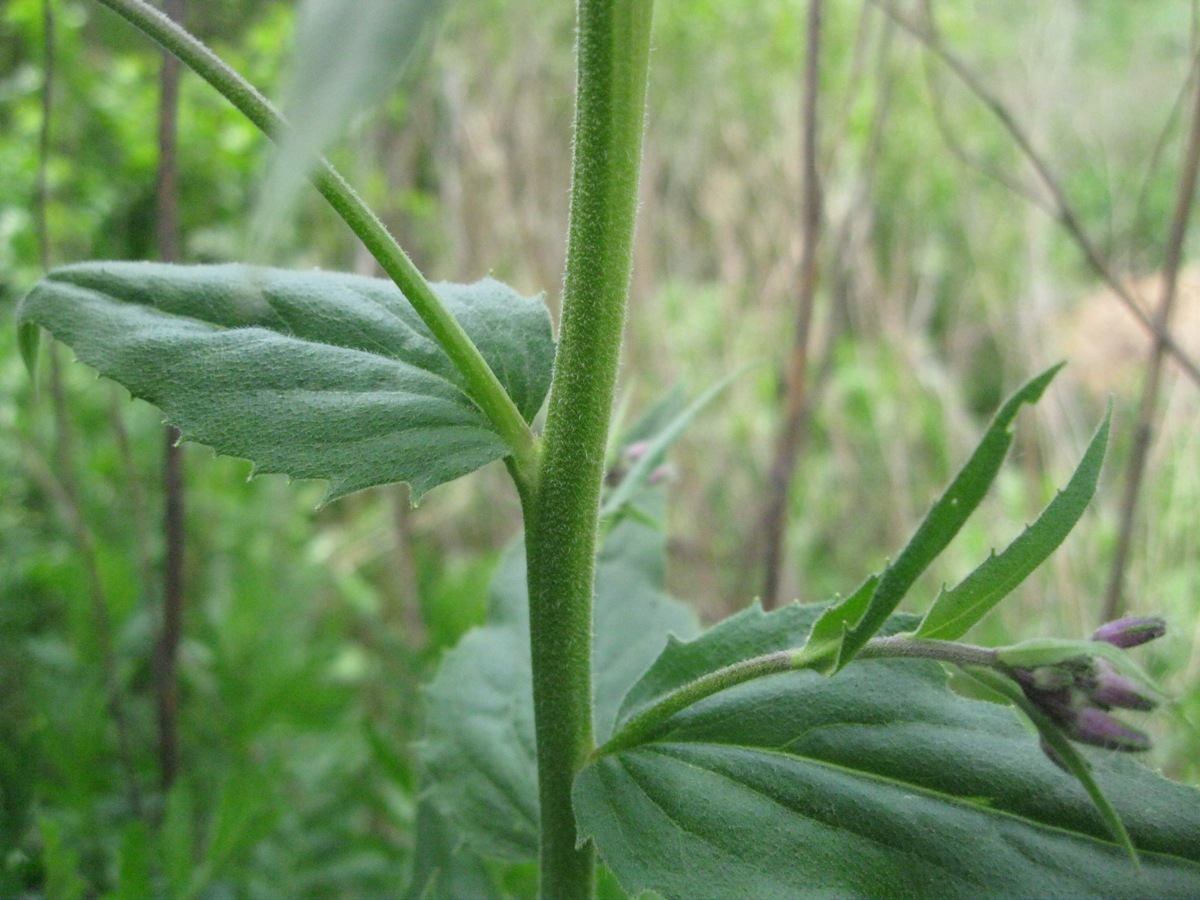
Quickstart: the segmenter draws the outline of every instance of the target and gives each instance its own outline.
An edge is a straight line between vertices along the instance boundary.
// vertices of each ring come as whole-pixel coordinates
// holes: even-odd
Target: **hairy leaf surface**
[[[1098,783],[1120,811],[1141,857],[1140,870],[1117,843],[1081,785],[1050,763],[1012,709],[952,694],[941,666],[924,661],[860,661],[829,679],[810,671],[778,674],[738,685],[679,712],[648,740],[596,760],[579,774],[574,793],[580,835],[594,839],[602,857],[631,893],[652,888],[668,897],[944,896],[1067,897],[1100,896],[1188,897],[1200,894],[1200,791],[1164,780],[1126,757],[1089,753]],[[768,615],[752,609],[711,630],[692,644],[672,643],[628,695],[617,726],[690,679],[740,659],[800,644],[822,609],[793,606]],[[883,630],[911,629],[913,617],[892,617]]]
[[[253,462],[257,472],[329,481],[328,500],[377,484],[408,480],[415,496],[505,456],[509,450],[468,395],[462,377],[392,282],[339,273],[290,271],[233,265],[178,266],[144,263],[89,263],[56,269],[36,285],[17,310],[27,346],[30,323],[41,326],[73,348],[79,359],[161,409],[186,438]],[[543,304],[490,279],[470,285],[435,285],[436,291],[477,345],[528,421],[536,414],[548,389],[554,350],[549,316]]]
[[[431,796],[475,851],[508,860],[536,859],[538,844],[538,814],[525,563],[521,546],[509,550],[494,579],[489,625],[471,632],[445,658],[426,695],[427,727],[420,754],[433,782]],[[634,519],[625,519],[611,531],[598,560],[595,611],[594,652],[595,728],[599,740],[608,738],[622,698],[660,652],[669,634],[691,636],[699,629],[692,612],[663,593],[664,539],[662,533]]]

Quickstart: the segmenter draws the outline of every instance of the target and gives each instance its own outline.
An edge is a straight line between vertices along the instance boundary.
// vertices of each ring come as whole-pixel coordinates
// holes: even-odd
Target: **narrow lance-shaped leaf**
[[[982,500],[1000,468],[1012,442],[1011,426],[1022,404],[1036,402],[1060,368],[1060,363],[1026,383],[1003,404],[970,458],[926,516],[907,545],[882,574],[868,602],[858,592],[828,610],[812,631],[823,643],[821,650],[828,657],[823,670],[835,671],[845,666],[891,615],[912,585],[933,560],[942,552]]]
[[[257,231],[268,236],[288,212],[297,192],[320,156],[340,137],[353,118],[393,93],[397,81],[435,34],[450,0],[305,0],[298,10],[294,51],[281,107],[292,128],[283,134],[271,165],[258,214]]]
[[[964,634],[1027,577],[1059,546],[1076,524],[1093,496],[1098,482],[1108,437],[1111,415],[1111,406],[1067,486],[1059,492],[1034,523],[1028,527],[1000,554],[991,556],[953,589],[941,591],[916,632],[919,637],[953,640]]]
[[[860,621],[877,590],[881,577],[873,574],[848,597],[834,601],[816,621],[801,652],[803,660],[813,669],[827,674],[836,669],[849,623]]]
[[[330,481],[327,500],[377,484],[408,480],[414,497],[507,455],[510,450],[469,396],[463,378],[392,282],[339,273],[286,271],[233,265],[177,266],[143,263],[88,263],[54,270],[35,286],[17,309],[24,347],[32,355],[31,325],[41,326],[73,348],[78,358],[160,408],[185,438],[252,461],[256,472]],[[477,346],[528,422],[537,413],[548,388],[554,351],[549,317],[544,305],[489,279],[470,285],[441,284],[434,288]]]

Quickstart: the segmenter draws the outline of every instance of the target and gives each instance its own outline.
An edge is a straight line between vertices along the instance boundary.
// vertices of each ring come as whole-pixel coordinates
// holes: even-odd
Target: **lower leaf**
[[[410,482],[414,501],[429,490],[506,456],[511,450],[470,397],[466,382],[392,282],[339,273],[301,272],[234,265],[182,266],[142,263],[89,263],[58,268],[42,279],[18,306],[19,343],[28,368],[34,368],[39,326],[73,348],[79,359],[161,409],[186,439],[253,462],[257,473],[283,473],[295,478],[328,480],[328,500],[365,488],[398,481]],[[439,296],[474,341],[526,419],[534,418],[548,389],[554,349],[546,307],[489,279],[470,285],[436,285]]]
[[[493,581],[489,624],[468,634],[445,658],[426,694],[427,724],[419,755],[429,775],[429,798],[472,852],[510,861],[535,860],[538,848],[537,784],[524,553],[519,544],[507,553]],[[621,698],[642,675],[672,634],[691,636],[698,628],[692,612],[662,592],[665,540],[663,534],[633,519],[625,519],[609,534],[597,564],[594,646],[595,727],[601,740],[610,734]]]
[[[742,684],[688,707],[642,743],[596,759],[576,779],[575,802],[580,834],[594,840],[602,857],[631,893],[651,889],[670,897],[931,896],[1200,896],[1200,791],[1167,781],[1123,757],[1088,753],[1096,780],[1120,812],[1143,863],[1138,870],[1078,783],[1051,763],[1011,709],[958,697],[948,689],[942,667],[925,661],[859,661],[831,679],[809,672],[786,672]],[[753,630],[760,645],[774,626],[794,636],[801,612],[812,622],[820,608],[792,609],[733,620],[742,644]],[[656,664],[632,693],[631,711],[671,688],[665,664]],[[722,625],[694,643],[720,655]],[[696,663],[683,644],[663,653],[685,663]]]

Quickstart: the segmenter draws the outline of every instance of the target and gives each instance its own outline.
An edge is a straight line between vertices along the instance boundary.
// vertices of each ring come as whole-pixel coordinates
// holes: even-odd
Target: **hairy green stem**
[[[710,696],[742,683],[774,674],[810,668],[820,657],[789,649],[750,658],[710,672],[678,688],[632,719],[615,734],[605,745],[594,752],[593,757],[608,755],[639,745],[649,739],[674,715]],[[870,639],[857,655],[857,659],[916,658],[950,663],[962,666],[1004,670],[995,650],[947,641],[920,639],[900,635]]]
[[[593,586],[601,483],[630,278],[648,64],[652,0],[580,0],[578,7],[578,74],[571,209],[560,337],[549,404],[538,488],[522,492],[526,528],[533,679],[541,824],[540,892],[543,897],[588,897],[594,893],[594,850],[578,846],[570,787],[593,748],[591,652]]]
[[[401,247],[335,168],[323,158],[315,160],[310,180],[335,211],[356,234],[415,309],[465,379],[471,397],[513,451],[519,480],[528,481],[535,476],[539,452],[537,439],[480,352]],[[98,0],[180,59],[235,106],[245,117],[272,139],[279,140],[292,129],[282,115],[259,91],[189,32],[144,0]]]

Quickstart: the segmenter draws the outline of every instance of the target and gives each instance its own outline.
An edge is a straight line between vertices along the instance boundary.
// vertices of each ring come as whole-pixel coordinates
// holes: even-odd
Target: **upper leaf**
[[[262,195],[259,224],[268,233],[282,219],[317,159],[341,136],[353,118],[392,94],[396,82],[433,36],[448,5],[448,0],[305,0],[297,12],[296,39],[281,110],[292,127],[276,138],[280,140]]]
[[[996,414],[972,455],[930,510],[900,554],[883,572],[868,596],[863,593],[867,585],[840,603],[830,606],[814,631],[828,656],[824,670],[835,671],[848,664],[893,612],[920,575],[947,546],[982,500],[999,470],[1012,442],[1012,425],[1022,405],[1036,402],[1060,368],[1060,363],[1032,379],[1011,395]]]
[[[676,714],[648,739],[596,759],[580,773],[573,792],[580,835],[591,839],[628,892],[655,890],[668,897],[1055,896],[1197,896],[1200,892],[1200,791],[1167,781],[1124,757],[1089,753],[1097,781],[1120,812],[1142,860],[1140,869],[1129,859],[1081,786],[1047,759],[1012,710],[951,693],[940,665],[914,660],[868,660],[827,679],[809,671],[774,674],[717,693]],[[753,609],[717,626],[694,643],[670,645],[629,695],[620,715],[623,722],[695,677],[751,655],[797,645],[821,609],[793,606],[768,615]],[[913,617],[895,617],[883,625],[887,631],[913,627]]]
[[[964,634],[1027,577],[1059,546],[1079,520],[1095,492],[1104,458],[1111,416],[1110,409],[1066,487],[1055,497],[1033,524],[1028,527],[999,555],[993,554],[953,589],[941,592],[918,628],[917,636],[951,641]]]
[[[427,723],[420,754],[432,780],[431,797],[459,830],[471,848],[486,855],[513,860],[536,859],[538,844],[537,790],[525,562],[520,544],[507,553],[494,579],[488,625],[469,633],[445,658],[426,695]],[[595,730],[600,741],[609,737],[622,698],[658,654],[670,634],[692,636],[699,628],[692,612],[662,592],[665,536],[635,519],[626,518],[612,530],[598,559],[594,616]]]
[[[256,470],[330,481],[327,500],[377,484],[408,480],[414,497],[508,454],[508,448],[467,394],[464,379],[392,282],[339,273],[290,271],[233,265],[179,266],[145,263],[89,263],[52,270],[22,301],[17,316],[26,335],[32,322],[72,347],[81,360],[163,410],[186,438],[253,461]],[[554,348],[549,316],[543,304],[490,279],[471,285],[435,284],[435,290],[477,346],[528,421],[537,413],[549,387]]]

